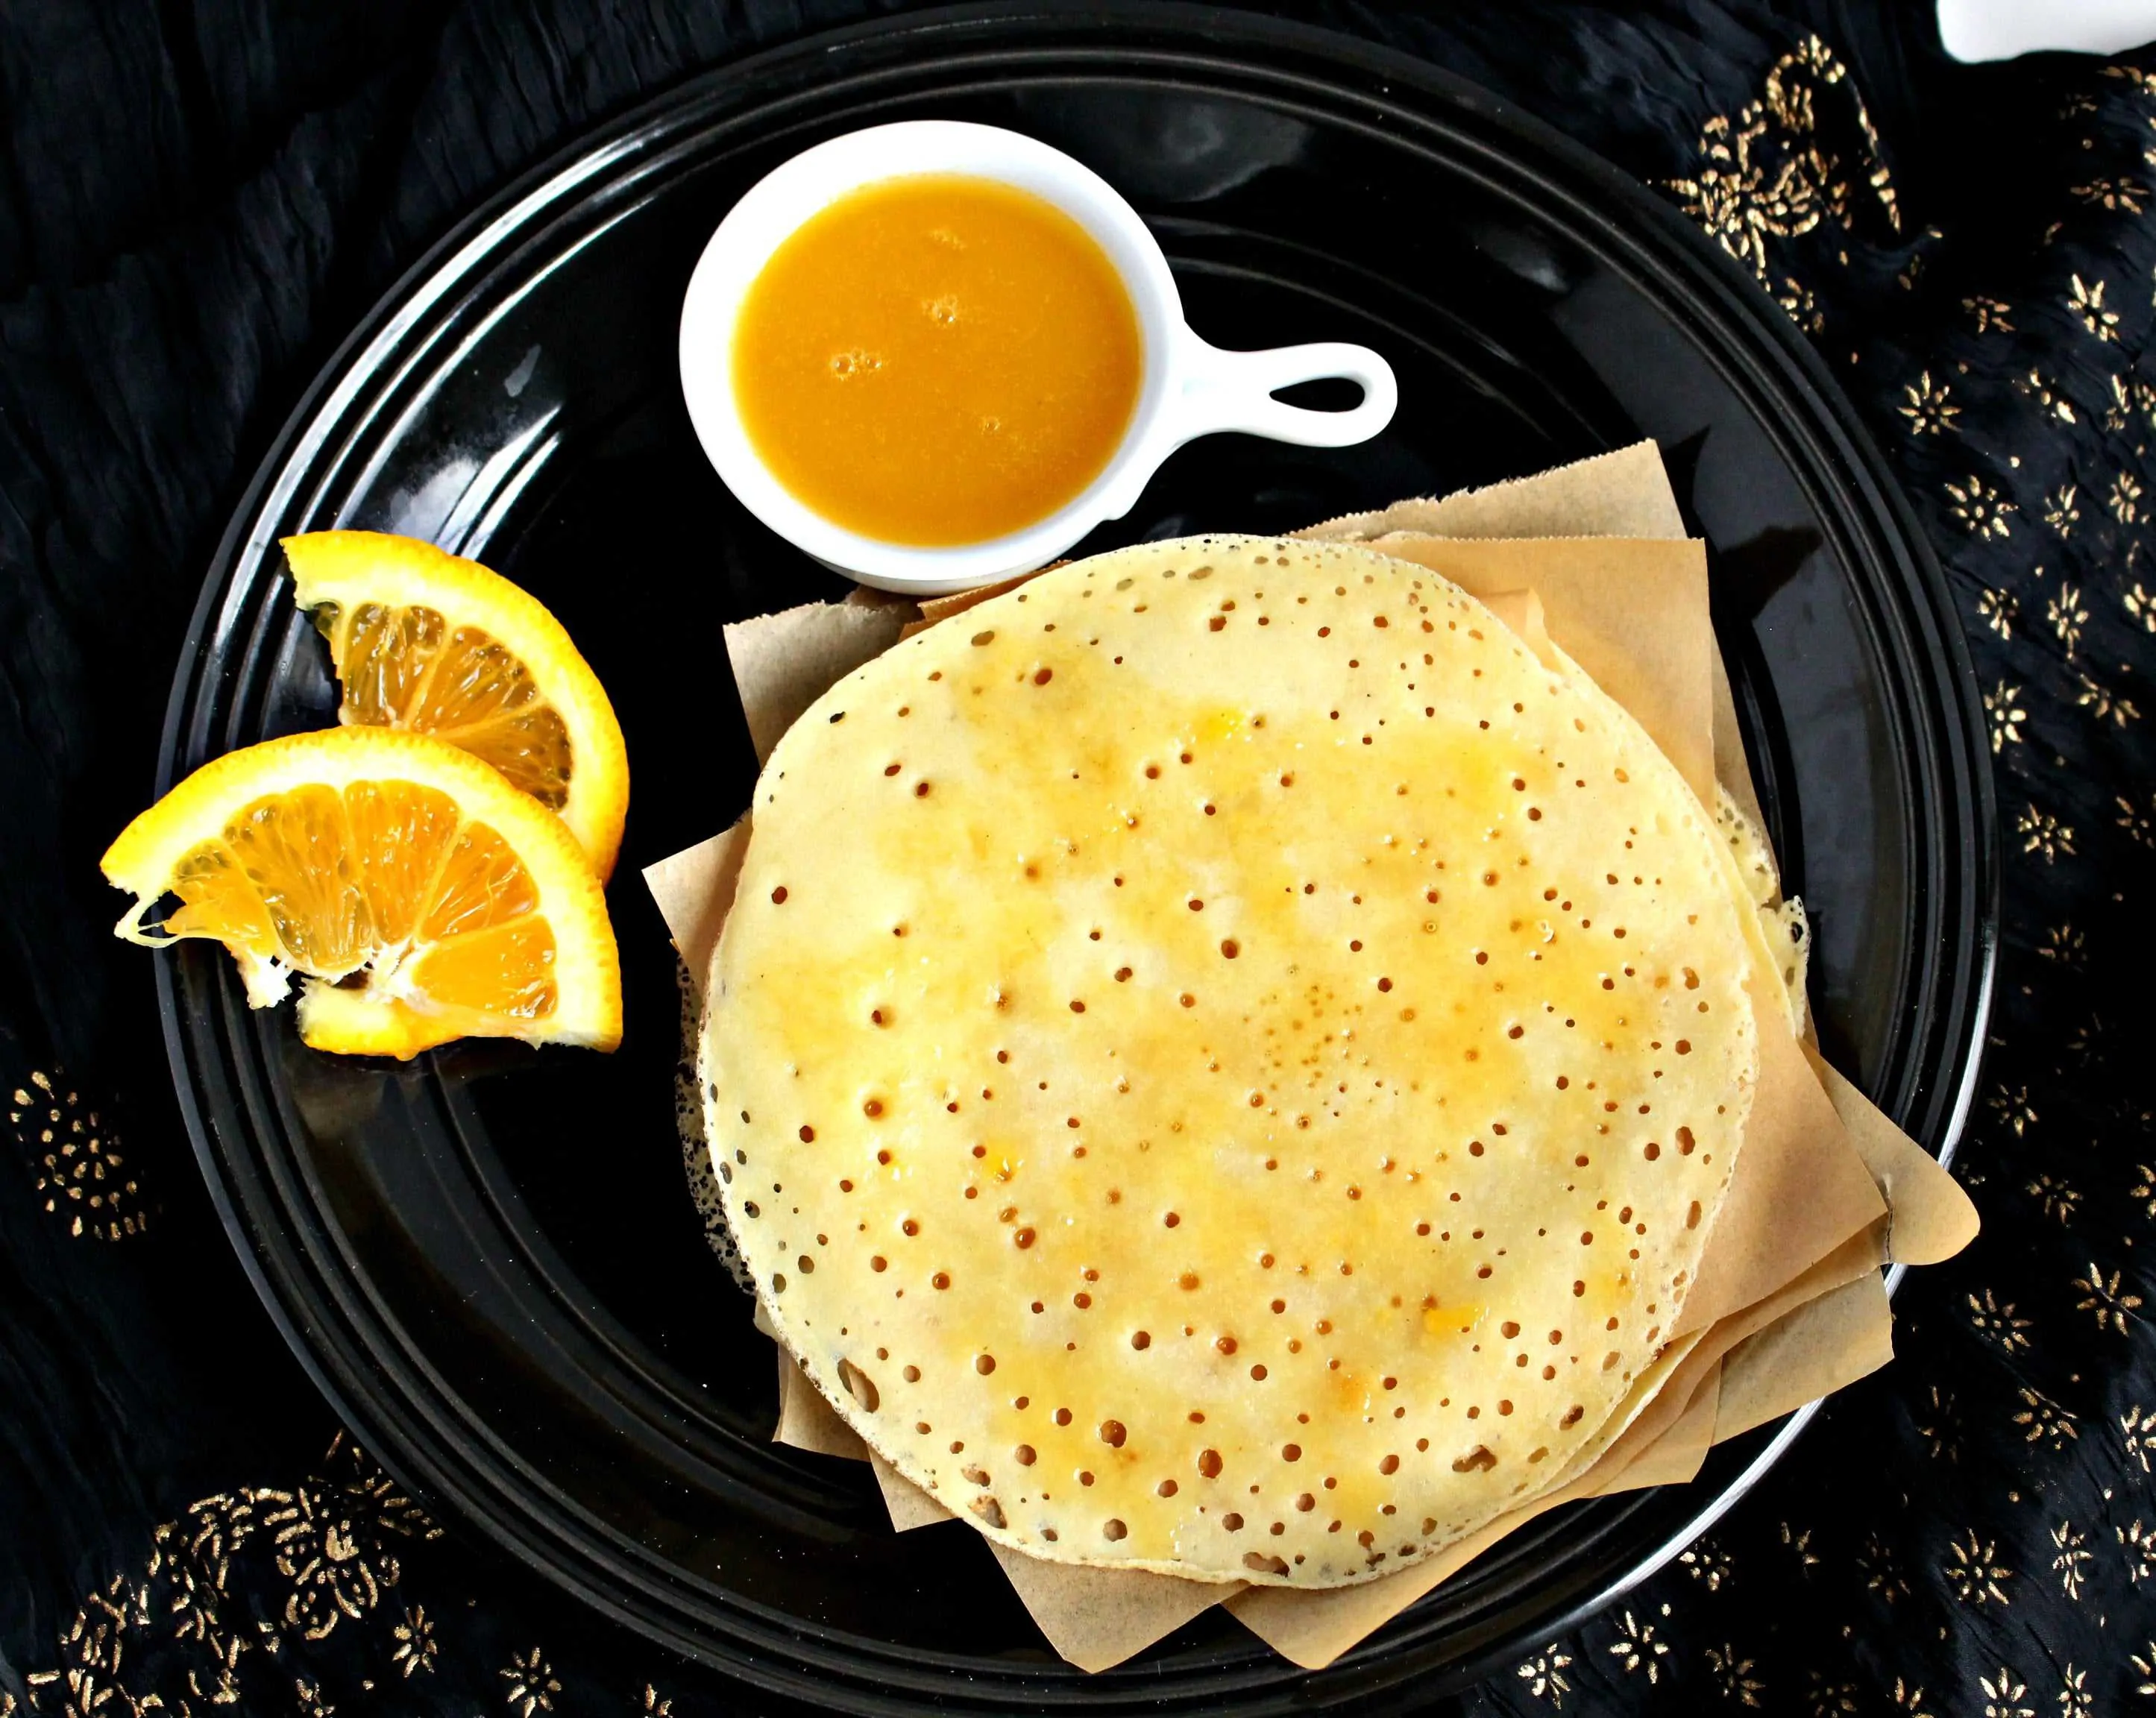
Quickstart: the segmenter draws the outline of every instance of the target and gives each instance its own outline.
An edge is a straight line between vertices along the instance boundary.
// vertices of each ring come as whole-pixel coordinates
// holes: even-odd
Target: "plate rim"
[[[1746,398],[1775,370],[1793,367],[1815,413],[1805,425],[1817,453],[1834,453],[1837,479],[1887,523],[1931,651],[1943,658],[1954,698],[1943,755],[1953,804],[1967,809],[1961,861],[1975,873],[1962,921],[1972,944],[1932,1045],[1911,1050],[1912,1070],[1958,1063],[1958,1079],[1924,1101],[1941,1162],[1950,1162],[1979,1085],[1995,969],[1999,912],[1997,811],[1973,664],[1944,576],[1920,525],[1861,419],[1815,351],[1759,294],[1755,280],[1679,213],[1612,164],[1502,96],[1405,52],[1330,29],[1225,7],[1133,0],[1040,0],[1020,9],[988,3],[941,7],[809,34],[690,74],[570,139],[453,223],[386,289],[326,358],[268,444],[219,541],[182,644],[158,751],[158,792],[176,779],[205,651],[223,608],[244,592],[232,576],[250,556],[266,506],[342,384],[359,391],[378,374],[357,363],[501,254],[503,238],[569,210],[575,189],[629,154],[648,156],[641,172],[663,165],[670,135],[693,128],[701,111],[770,70],[895,36],[916,39],[923,62],[950,63],[986,35],[1040,33],[1019,52],[1098,50],[1136,36],[1174,39],[1131,63],[1210,63],[1274,88],[1294,79],[1410,116],[1420,97],[1425,121],[1471,115],[1527,156],[1545,194],[1562,197],[1631,268],[1647,263],[1723,302],[1727,336],[1741,330],[1758,346],[1753,387],[1739,386],[1713,346],[1697,348]],[[433,1482],[414,1485],[406,1461],[425,1459],[398,1432],[406,1416],[439,1417],[402,1389],[383,1397],[377,1346],[353,1333],[346,1345],[376,1362],[373,1377],[346,1363],[334,1377],[285,1300],[297,1268],[316,1311],[342,1309],[336,1284],[252,1223],[196,1085],[177,960],[157,963],[160,1015],[180,1109],[219,1219],[285,1343],[341,1417],[393,1449],[383,1466],[421,1496],[448,1499],[474,1535],[638,1633],[776,1694],[808,1699],[844,1693],[856,1710],[912,1713],[922,1705],[863,1685],[860,1665],[835,1685],[807,1665],[787,1674],[630,1608],[589,1580],[595,1560],[643,1594],[652,1592],[595,1544],[572,1544],[552,1524],[526,1512],[515,1532],[500,1510],[509,1496],[492,1476],[461,1460],[459,1485],[427,1459]],[[1818,1409],[1814,1403],[1791,1417],[1663,1543],[1533,1626],[1533,1634],[1564,1633],[1652,1574],[1739,1500],[1794,1440]],[[1378,1693],[1392,1679],[1368,1677],[1378,1653],[1366,1642],[1326,1671],[1263,1682],[1209,1679],[1191,1695],[1282,1695],[1299,1705]],[[1377,92],[1234,57],[1236,48],[1309,52],[1335,79],[1352,65],[1376,75]],[[1419,1685],[1424,1694],[1473,1680],[1519,1646],[1510,1635],[1476,1646]],[[1000,1695],[1064,1706],[1083,1705],[1087,1681],[1059,1664],[1023,1667],[1020,1674],[1065,1684]],[[1801,482],[1808,462],[1789,456],[1784,426],[1760,419]],[[227,1044],[244,1042],[246,1022],[226,1019]],[[1583,182],[1608,200],[1598,207],[1574,194]],[[793,1644],[829,1632],[805,1622]],[[285,1254],[273,1284],[267,1254]],[[767,115],[772,105],[749,98],[748,110]],[[1824,520],[1838,511],[1812,495]],[[1544,161],[1567,181],[1548,182]]]

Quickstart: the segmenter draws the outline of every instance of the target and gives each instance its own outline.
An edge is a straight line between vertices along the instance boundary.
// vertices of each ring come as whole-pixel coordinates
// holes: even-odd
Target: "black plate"
[[[332,719],[323,652],[291,605],[277,536],[337,523],[409,531],[485,557],[556,609],[613,692],[628,735],[637,791],[612,903],[625,961],[629,1037],[615,1058],[465,1045],[403,1068],[316,1057],[298,1045],[289,1011],[250,1014],[225,959],[197,944],[161,963],[169,1051],[203,1167],[242,1256],[295,1350],[363,1442],[437,1505],[616,1618],[767,1688],[856,1710],[1156,1707],[1250,1712],[1437,1690],[1604,1601],[1671,1554],[1753,1480],[1796,1428],[1725,1446],[1691,1486],[1598,1502],[1543,1518],[1321,1674],[1296,1672],[1215,1611],[1119,1671],[1086,1679],[1049,1654],[975,1536],[955,1526],[893,1536],[863,1468],[774,1448],[772,1354],[706,1245],[685,1191],[671,1109],[678,1029],[675,962],[636,868],[721,828],[746,804],[754,762],[720,652],[722,622],[832,593],[834,583],[737,507],[696,450],[677,387],[674,332],[697,251],[738,193],[790,152],[845,128],[910,116],[964,118],[1019,127],[1068,149],[1118,184],[1163,238],[1199,331],[1228,346],[1335,337],[1369,342],[1399,367],[1403,408],[1378,443],[1337,454],[1224,437],[1187,448],[1098,544],[1209,529],[1280,530],[1395,498],[1497,480],[1652,434],[1712,556],[1714,606],[1779,849],[1815,915],[1814,997],[1829,1053],[1920,1141],[1948,1150],[1969,1096],[1991,966],[1994,823],[1979,704],[1943,581],[1849,408],[1778,310],[1680,218],[1605,166],[1464,82],[1342,38],[1227,13],[1073,9],[937,13],[804,44],[707,76],[624,120],[490,203],[436,249],[352,336],[285,430],[218,553],[182,661],[165,736],[164,782],[232,746]]]

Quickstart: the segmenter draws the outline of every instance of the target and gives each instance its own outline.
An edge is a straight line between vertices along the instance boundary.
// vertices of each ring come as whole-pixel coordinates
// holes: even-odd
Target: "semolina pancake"
[[[1747,984],[1761,943],[1717,824],[1633,720],[1554,652],[1548,667],[1481,604],[1430,572],[1353,546],[1219,536],[1142,546],[1070,565],[916,635],[837,685],[773,752],[755,794],[753,835],[711,974],[701,1057],[709,1136],[729,1219],[772,1325],[844,1418],[897,1469],[998,1541],[1049,1559],[1316,1588],[1374,1577],[1451,1543],[1550,1487],[1597,1446],[1665,1346],[1738,1156],[1758,1060]]]

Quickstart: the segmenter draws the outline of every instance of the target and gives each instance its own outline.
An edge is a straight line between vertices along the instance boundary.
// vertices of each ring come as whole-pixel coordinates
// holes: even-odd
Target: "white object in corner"
[[[2057,50],[2097,54],[2113,54],[2156,40],[2156,0],[1938,0],[1938,18],[1943,45],[1952,57],[1964,63],[2005,60],[2036,51]]]

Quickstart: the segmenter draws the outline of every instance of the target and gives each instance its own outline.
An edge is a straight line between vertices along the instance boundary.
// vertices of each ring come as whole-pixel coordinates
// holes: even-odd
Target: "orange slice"
[[[237,960],[253,1007],[280,1003],[295,973],[308,979],[298,1005],[301,1036],[317,1050],[406,1057],[457,1036],[498,1036],[613,1049],[622,1030],[619,956],[598,880],[562,820],[474,756],[438,739],[377,727],[352,727],[270,741],[224,756],[198,770],[130,824],[102,858],[104,875],[136,900],[116,928],[121,937],[153,946],[190,936],[220,941]],[[168,895],[179,904],[157,923],[149,915]]]
[[[621,838],[629,783],[622,731],[603,688],[553,615],[527,592],[484,567],[415,539],[367,531],[330,531],[284,539],[300,608],[311,610],[327,642],[343,692],[340,722],[431,734],[480,757],[562,817],[603,879],[610,874]]]

